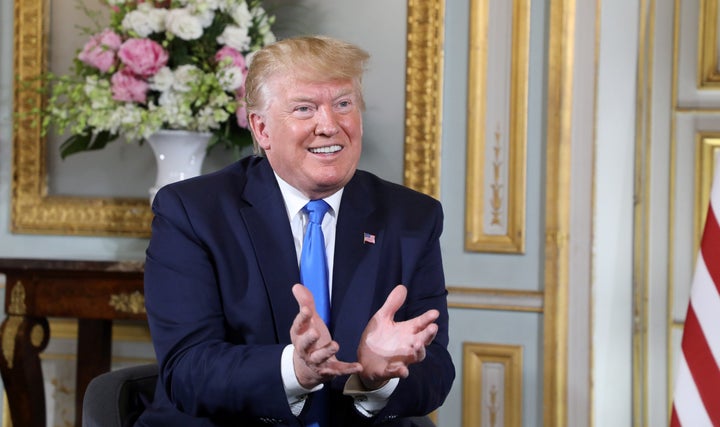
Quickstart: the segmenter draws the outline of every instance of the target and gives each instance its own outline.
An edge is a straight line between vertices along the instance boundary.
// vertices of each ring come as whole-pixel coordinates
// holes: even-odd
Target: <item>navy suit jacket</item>
[[[299,268],[285,204],[268,160],[252,155],[218,172],[168,185],[157,193],[153,208],[155,214],[145,267],[145,296],[150,328],[160,370],[155,399],[137,423],[143,426],[206,426],[303,425],[289,410],[281,376],[280,363],[282,349],[290,342],[290,327],[299,309],[290,288],[299,281]],[[443,213],[439,202],[423,194],[383,180],[367,172],[358,171],[344,189],[337,221],[330,332],[339,345],[338,360],[357,361],[356,349],[365,326],[397,283],[408,286],[408,298],[395,317],[397,321],[415,317],[432,308],[440,311],[438,335],[428,348],[425,361],[411,365],[409,377],[400,381],[384,409],[370,420],[358,414],[351,398],[341,394],[347,376],[329,382],[332,426],[345,426],[381,424],[403,425],[403,417],[427,414],[443,403],[456,374],[448,351],[448,312],[439,238],[442,230]],[[375,243],[364,241],[364,232],[375,236]]]

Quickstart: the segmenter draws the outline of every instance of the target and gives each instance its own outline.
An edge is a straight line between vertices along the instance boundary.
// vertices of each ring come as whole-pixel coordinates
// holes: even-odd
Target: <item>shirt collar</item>
[[[275,176],[280,188],[286,206],[288,217],[290,221],[301,211],[310,199],[297,189],[292,186],[275,173]],[[342,188],[335,193],[323,199],[331,206],[330,214],[337,218],[337,216],[344,188]]]

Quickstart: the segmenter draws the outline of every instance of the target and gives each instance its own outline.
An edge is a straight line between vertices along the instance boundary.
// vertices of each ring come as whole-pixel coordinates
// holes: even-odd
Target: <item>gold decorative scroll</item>
[[[720,65],[718,62],[718,0],[700,0],[700,12],[698,16],[699,23],[698,48],[699,55],[698,60],[698,88],[703,89],[718,89],[720,86]]]
[[[507,21],[511,33],[510,76],[496,76],[488,71],[488,64],[496,63],[503,59],[490,57],[492,37],[501,38],[503,34],[490,34],[490,0],[471,0],[470,11],[470,33],[468,95],[468,124],[466,194],[466,229],[465,248],[470,251],[482,252],[523,253],[525,244],[524,224],[525,220],[526,162],[528,70],[530,10],[529,0],[513,0],[508,16],[492,16],[496,22]],[[509,122],[503,125],[497,122],[491,123],[487,111],[498,106],[489,105],[488,84],[509,87],[509,98],[505,103],[510,111],[497,113],[499,117],[506,116]],[[509,78],[507,85],[500,82],[488,83],[490,79]]]
[[[518,345],[510,345],[475,343],[463,343],[463,402],[462,427],[520,427],[522,423],[522,347]],[[500,373],[493,378],[488,378],[489,370],[493,367],[497,367]],[[499,382],[497,377],[501,377]]]
[[[407,34],[405,122],[404,185],[437,198],[439,193],[442,88],[444,4],[443,0],[408,0],[407,13]]]

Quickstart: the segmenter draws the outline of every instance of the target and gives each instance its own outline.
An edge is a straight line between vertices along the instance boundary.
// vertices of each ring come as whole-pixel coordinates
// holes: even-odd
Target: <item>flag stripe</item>
[[[678,368],[678,378],[676,382],[674,408],[678,422],[676,426],[696,427],[712,425],[703,405],[698,391],[690,373],[688,363],[681,352]]]
[[[715,425],[720,425],[720,406],[715,402],[717,389],[720,382],[720,370],[717,365],[703,334],[694,310],[692,304],[688,309],[682,343],[682,350],[696,387],[708,415]]]
[[[699,255],[694,278],[691,290],[690,304],[697,318],[703,334],[704,339],[707,343],[713,356],[716,361],[720,361],[720,329],[716,326],[720,324],[720,295],[712,281],[705,263],[703,253]]]
[[[690,297],[683,333],[670,422],[671,427],[688,427],[711,426],[720,427],[720,327],[720,227],[716,213],[720,213],[720,163],[716,162],[715,173],[706,220],[691,286]]]
[[[720,229],[712,206],[708,211],[701,246],[701,251],[702,255],[705,260],[720,260]],[[720,262],[706,262],[706,266],[714,284],[717,290],[720,285]]]
[[[670,427],[680,427],[681,425],[678,418],[677,413],[675,406],[674,404],[673,406],[670,423]]]

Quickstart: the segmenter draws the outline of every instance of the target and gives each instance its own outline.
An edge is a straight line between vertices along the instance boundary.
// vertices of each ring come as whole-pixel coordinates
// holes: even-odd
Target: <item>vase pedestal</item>
[[[149,190],[149,201],[152,206],[155,195],[160,188],[168,184],[200,175],[208,144],[212,134],[179,130],[161,130],[146,138],[154,153],[157,167],[156,183]]]

